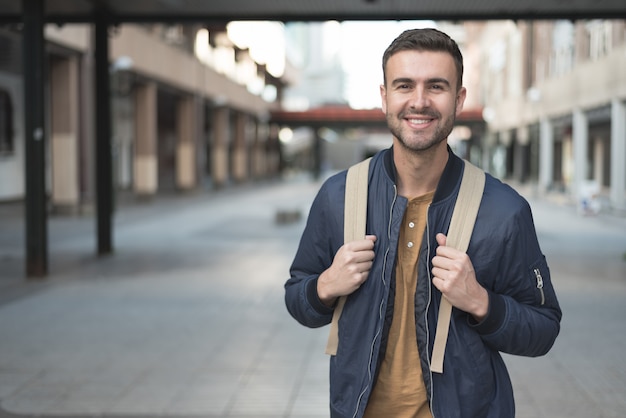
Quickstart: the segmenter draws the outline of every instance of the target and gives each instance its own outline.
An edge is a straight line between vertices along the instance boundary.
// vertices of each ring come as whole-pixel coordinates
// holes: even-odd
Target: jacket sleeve
[[[343,214],[343,195],[337,181],[339,174],[326,182],[321,188],[313,202],[297,251],[290,269],[290,277],[285,284],[285,302],[288,311],[297,321],[306,326],[314,328],[323,326],[331,322],[334,309],[326,306],[319,299],[317,292],[317,280],[320,274],[328,268],[332,263],[335,253],[342,244],[343,236],[343,218],[337,216],[337,212]]]
[[[491,248],[501,249],[491,261],[495,269],[487,268],[495,276],[487,287],[489,294],[489,311],[487,317],[480,323],[471,324],[489,347],[495,350],[511,354],[534,357],[546,354],[553,345],[560,330],[560,322],[562,314],[552,283],[549,269],[545,257],[542,253],[538,241],[530,207],[524,199],[518,196],[516,209],[509,210],[506,220],[497,227],[497,233],[490,235],[503,242],[491,242]]]

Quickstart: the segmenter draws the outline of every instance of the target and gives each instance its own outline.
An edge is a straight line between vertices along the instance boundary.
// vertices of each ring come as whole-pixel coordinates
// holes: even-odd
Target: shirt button
[[[408,228],[414,228],[415,225],[414,222],[409,222],[408,226],[410,227]]]
[[[414,244],[412,243],[414,242],[408,242],[407,246],[408,248],[412,248]]]

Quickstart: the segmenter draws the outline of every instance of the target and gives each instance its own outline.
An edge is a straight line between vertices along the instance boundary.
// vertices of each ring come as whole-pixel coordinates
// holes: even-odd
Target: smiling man
[[[538,242],[529,204],[511,188],[488,175],[467,254],[446,245],[448,230],[466,163],[450,150],[446,141],[463,106],[467,90],[462,86],[463,60],[456,42],[435,28],[404,31],[386,50],[383,57],[384,84],[380,88],[383,109],[392,135],[393,146],[376,154],[369,165],[367,236],[362,240],[343,243],[345,171],[327,179],[316,196],[285,286],[286,306],[293,317],[309,328],[330,324],[338,298],[348,296],[339,321],[339,344],[336,354],[330,357],[330,408],[332,417],[469,417],[506,418],[515,416],[513,389],[500,352],[526,356],[538,356],[549,352],[560,330],[561,311],[550,278],[550,272]],[[431,370],[431,362],[440,305],[444,297],[453,307],[442,374]]]

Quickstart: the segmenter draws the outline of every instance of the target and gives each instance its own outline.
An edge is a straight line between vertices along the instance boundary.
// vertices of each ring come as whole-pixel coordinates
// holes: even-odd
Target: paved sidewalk
[[[115,217],[115,255],[96,258],[93,218],[51,217],[50,222],[50,277],[40,283],[23,279],[23,219],[7,208],[0,221],[0,417],[267,417],[320,418],[328,416],[328,363],[323,352],[327,329],[310,330],[300,326],[286,313],[282,291],[308,208],[319,184],[300,178],[286,182],[248,186],[202,195],[157,198],[154,202],[121,207]],[[562,331],[551,354],[537,359],[506,357],[515,386],[519,418],[556,418],[623,417],[626,410],[626,323],[626,262],[621,258],[626,251],[626,219],[612,216],[580,217],[572,207],[540,199],[531,199],[542,246],[546,252],[564,311]],[[276,211],[302,212],[303,218],[287,224],[276,224]]]

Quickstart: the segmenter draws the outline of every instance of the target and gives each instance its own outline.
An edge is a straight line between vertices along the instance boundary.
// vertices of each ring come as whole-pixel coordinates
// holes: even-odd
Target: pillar
[[[281,147],[279,137],[280,126],[275,124],[271,124],[268,129],[269,130],[266,145],[266,162],[267,174],[271,177],[275,176],[281,173],[283,164],[281,152]]]
[[[213,182],[216,187],[221,187],[227,182],[229,166],[228,157],[228,151],[230,130],[229,123],[229,110],[225,107],[218,107],[213,110],[213,127],[214,131],[211,156],[212,160],[211,169],[212,167],[212,176]]]
[[[95,23],[95,106],[94,110],[96,131],[95,136],[96,143],[95,147],[96,155],[95,161],[96,181],[96,218],[97,240],[97,251],[99,255],[106,255],[113,252],[113,227],[112,223],[113,205],[113,164],[111,129],[112,122],[111,113],[109,61],[109,41],[108,36],[109,22],[105,19],[105,15],[100,13]]]
[[[542,117],[540,121],[540,135],[539,170],[539,186],[541,191],[544,192],[548,191],[552,185],[554,177],[554,131],[552,123],[548,117]]]
[[[514,132],[513,139],[513,147],[514,151],[513,160],[513,172],[514,176],[513,178],[520,182],[524,183],[528,178],[530,174],[530,170],[528,162],[529,161],[530,145],[529,131],[527,126],[526,125],[517,128]]]
[[[198,139],[197,118],[198,120],[196,101],[193,96],[188,95],[180,98],[177,104],[177,135],[176,158],[176,183],[179,190],[189,190],[194,188],[196,184],[196,146]]]
[[[573,113],[572,129],[573,143],[573,161],[574,159],[572,194],[578,199],[583,186],[586,180],[588,180],[588,164],[587,160],[588,154],[588,139],[589,135],[588,128],[588,122],[586,114],[581,109],[576,108]]]
[[[621,210],[626,210],[626,164],[624,163],[626,160],[626,103],[616,98],[611,101],[611,164],[610,197],[611,206],[616,209]]]
[[[242,113],[237,113],[235,120],[235,124],[233,157],[233,176],[236,182],[244,182],[248,177],[248,152],[246,130],[248,116]]]
[[[44,62],[44,0],[24,0],[22,4],[23,14],[23,44],[24,109],[25,171],[25,209],[26,273],[28,277],[45,277],[48,272],[48,245],[46,201],[44,106],[44,80],[43,76]]]
[[[593,150],[592,156],[593,158],[593,172],[591,178],[601,187],[604,183],[605,180],[604,175],[604,141],[602,137],[597,137],[592,140]]]
[[[265,146],[266,142],[263,136],[264,131],[264,127],[259,120],[254,120],[254,132],[252,158],[252,175],[256,178],[264,178],[266,174],[265,153]]]
[[[79,73],[78,61],[76,57],[56,59],[51,62],[50,70],[51,108],[51,157],[52,191],[51,199],[53,204],[57,209],[68,210],[76,210],[79,203],[79,176],[78,115],[79,115],[78,94]]]
[[[136,131],[135,140],[134,173],[134,190],[138,195],[147,196],[155,194],[158,186],[157,130],[157,88],[156,83],[152,82],[147,82],[149,83],[138,86],[135,93],[136,97],[135,115],[136,119],[135,126]]]

